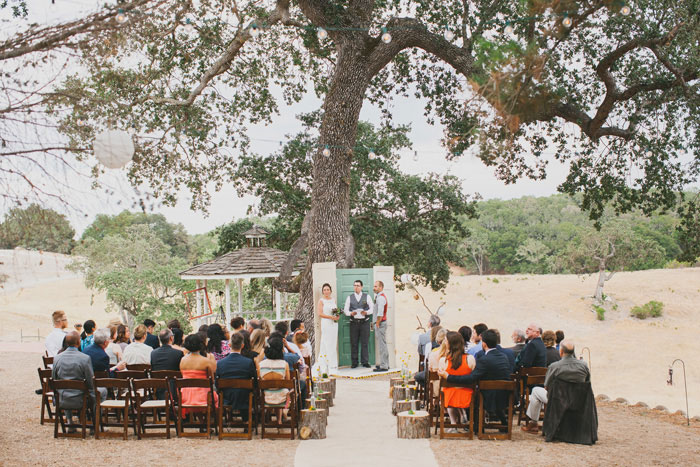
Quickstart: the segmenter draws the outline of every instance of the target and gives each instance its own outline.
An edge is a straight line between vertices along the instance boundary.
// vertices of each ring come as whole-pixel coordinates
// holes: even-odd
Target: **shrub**
[[[672,269],[685,268],[692,267],[692,263],[688,262],[682,262],[675,259],[674,259],[670,261],[669,261],[664,265],[664,269]]]
[[[601,306],[597,305],[593,305],[593,308],[597,315],[597,319],[601,321],[605,320],[605,313],[606,309]]]
[[[494,278],[493,280],[492,278],[492,282],[496,284],[500,282],[499,281],[497,278]]]
[[[664,305],[662,302],[656,301],[651,301],[641,306],[636,306],[631,309],[631,316],[635,317],[639,319],[644,319],[652,317],[658,317],[662,316],[662,312]]]

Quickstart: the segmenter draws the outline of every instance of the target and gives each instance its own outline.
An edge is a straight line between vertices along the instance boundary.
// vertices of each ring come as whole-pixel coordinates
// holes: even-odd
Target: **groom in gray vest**
[[[361,344],[361,362],[363,367],[370,368],[369,359],[369,349],[370,323],[372,316],[373,302],[370,296],[366,293],[362,292],[363,284],[361,280],[354,281],[354,293],[347,297],[344,309],[344,313],[350,317],[351,360],[352,362],[352,369],[358,367],[358,344]]]

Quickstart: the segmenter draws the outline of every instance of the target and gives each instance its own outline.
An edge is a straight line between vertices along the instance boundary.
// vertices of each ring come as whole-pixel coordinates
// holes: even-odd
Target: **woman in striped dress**
[[[258,375],[260,379],[290,379],[290,374],[289,367],[283,356],[283,343],[281,338],[273,337],[268,339],[267,346],[264,351],[265,357],[258,365]],[[266,389],[264,392],[265,404],[273,407],[277,407],[277,416],[278,420],[282,421],[282,410],[288,406],[288,389],[282,389],[270,390]]]

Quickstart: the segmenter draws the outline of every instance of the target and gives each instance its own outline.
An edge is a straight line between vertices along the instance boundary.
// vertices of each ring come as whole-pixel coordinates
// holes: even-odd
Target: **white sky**
[[[414,98],[398,99],[393,102],[394,124],[411,124],[410,138],[419,156],[418,162],[413,160],[413,150],[402,154],[400,165],[402,171],[413,174],[424,174],[430,172],[455,175],[462,180],[463,191],[468,194],[478,193],[485,199],[499,198],[506,199],[529,195],[536,196],[545,196],[555,193],[557,185],[563,181],[566,174],[566,168],[554,160],[550,165],[547,179],[542,181],[522,180],[515,184],[507,186],[495,177],[492,170],[475,157],[466,155],[455,161],[449,162],[445,160],[444,151],[440,145],[442,126],[431,126],[425,123],[422,103]],[[190,234],[207,232],[220,225],[245,216],[248,206],[256,201],[253,197],[239,198],[231,187],[225,187],[221,192],[213,193],[209,215],[189,210],[188,194],[183,192],[176,207],[156,207],[152,212],[163,213],[171,222],[182,223]],[[125,209],[130,209],[134,194],[126,179],[122,170],[112,170],[105,179],[115,194],[105,194],[104,190],[96,191],[90,190],[88,181],[75,185],[76,198],[80,200],[81,214],[56,207],[67,215],[79,234],[101,213],[115,214]],[[322,105],[312,94],[299,103],[286,108],[280,100],[281,114],[275,118],[271,125],[253,127],[250,132],[253,151],[262,154],[278,150],[279,143],[258,140],[283,140],[285,135],[295,133],[302,128],[294,115],[315,110]],[[47,0],[29,0],[30,21],[44,24],[77,16],[82,11],[93,11],[99,7],[99,0],[57,0],[53,5]],[[378,110],[366,102],[360,119],[378,124],[380,120]],[[0,17],[8,18],[6,10]],[[9,22],[3,22],[3,30],[7,26]]]

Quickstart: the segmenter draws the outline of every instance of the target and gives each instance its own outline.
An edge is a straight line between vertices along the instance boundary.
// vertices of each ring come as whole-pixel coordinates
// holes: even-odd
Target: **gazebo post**
[[[206,314],[210,311],[209,307],[209,303],[206,302],[207,298],[207,294],[205,293],[201,295],[202,308]],[[211,316],[207,316],[207,317],[203,319],[205,320],[207,325],[210,324]],[[206,290],[207,288],[208,283],[207,279],[205,279],[203,281],[203,286]]]
[[[239,314],[241,314],[242,316],[243,310],[243,279],[238,278],[240,279],[237,279],[238,287],[238,302]]]
[[[230,313],[231,315],[230,291],[230,279],[226,279],[225,282],[225,301],[226,319],[227,323],[229,323],[231,318]]]
[[[280,301],[281,295],[279,291],[280,290],[275,289],[275,300],[276,318],[278,321],[281,320],[281,299]]]
[[[201,316],[202,312],[202,310],[201,295],[199,290],[200,288],[200,280],[195,280],[197,290],[195,294],[197,316]],[[198,324],[200,324],[201,318],[197,318]]]

